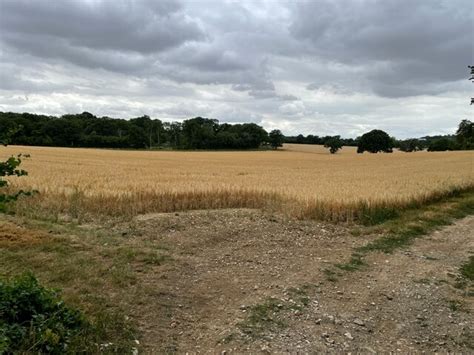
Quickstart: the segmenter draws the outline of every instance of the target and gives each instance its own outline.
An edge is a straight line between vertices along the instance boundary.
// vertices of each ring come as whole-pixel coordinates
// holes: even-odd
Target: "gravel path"
[[[170,246],[174,261],[157,273],[142,275],[141,282],[149,286],[156,285],[156,301],[138,307],[136,312],[143,334],[143,343],[147,352],[169,351],[214,353],[249,352],[291,353],[298,352],[326,352],[435,351],[466,352],[473,351],[474,328],[472,314],[474,303],[472,293],[455,287],[459,268],[474,250],[474,217],[469,217],[419,240],[409,247],[391,254],[373,253],[366,257],[369,267],[361,271],[341,272],[336,281],[329,281],[327,270],[333,264],[347,261],[354,247],[364,244],[368,239],[351,235],[348,228],[325,223],[293,221],[251,210],[227,210],[223,211],[198,211],[186,213],[146,215],[138,218],[135,227],[143,239]],[[259,308],[261,320],[253,318],[257,305],[265,305]]]

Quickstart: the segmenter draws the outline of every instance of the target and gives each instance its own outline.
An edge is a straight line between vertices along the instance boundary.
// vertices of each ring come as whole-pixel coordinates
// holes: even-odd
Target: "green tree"
[[[142,149],[147,147],[147,140],[148,142],[147,136],[144,130],[140,127],[135,125],[132,125],[128,127],[128,135],[127,133],[129,147],[136,149]]]
[[[366,151],[373,153],[383,152],[390,153],[393,151],[393,141],[391,137],[384,131],[375,129],[361,136],[358,143],[357,153],[363,153]]]
[[[418,139],[407,139],[398,142],[399,147],[400,151],[407,152],[414,152],[419,151],[423,149],[423,143]]]
[[[182,125],[182,132],[184,136],[185,144],[185,148],[190,149],[211,149],[215,141],[215,137],[218,129],[218,121],[214,119],[210,119],[201,117],[196,117],[196,118],[185,120]]]
[[[456,134],[456,139],[460,146],[460,149],[474,149],[474,123],[469,120],[466,119],[461,121],[458,127]]]
[[[454,140],[446,138],[442,138],[434,140],[429,144],[428,149],[428,151],[432,152],[435,151],[451,151],[456,149],[456,144]]]
[[[343,144],[343,142],[340,138],[340,136],[335,136],[326,140],[325,144],[324,145],[325,148],[329,148],[329,150],[331,154],[335,154],[338,150],[342,148]]]
[[[272,130],[269,134],[269,142],[271,146],[273,149],[277,149],[278,147],[282,147],[283,145],[284,140],[284,136],[280,130],[274,129],[276,130]]]

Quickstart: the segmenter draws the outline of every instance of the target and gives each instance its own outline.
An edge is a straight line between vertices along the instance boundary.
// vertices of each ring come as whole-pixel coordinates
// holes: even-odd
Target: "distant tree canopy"
[[[335,136],[325,141],[324,147],[329,148],[329,150],[331,154],[335,154],[337,151],[343,147],[343,142],[340,137],[341,136]]]
[[[363,153],[366,151],[373,153],[383,152],[390,153],[393,151],[393,141],[391,137],[384,131],[376,129],[362,135],[358,141],[357,153]]]
[[[474,123],[469,120],[465,119],[466,120],[462,120],[458,127],[456,134],[456,140],[460,147],[460,149],[474,149]]]
[[[448,138],[438,138],[440,139],[433,140],[428,146],[427,150],[431,152],[436,151],[449,151],[456,150],[456,141]]]
[[[24,113],[6,113],[0,112],[0,132],[6,132],[19,125],[23,129],[10,136],[10,144],[47,146],[112,148],[127,148],[140,149],[158,147],[168,147],[176,149],[256,149],[268,141],[268,134],[263,128],[253,123],[239,124],[220,124],[217,120],[199,117],[180,122],[164,123],[157,119],[152,119],[148,116],[142,116],[128,120],[103,117],[97,117],[85,111],[81,114],[65,115],[59,117],[39,115]]]
[[[301,134],[297,136],[286,136],[284,143],[301,144],[309,144],[326,145],[326,141],[327,142],[335,137],[333,136],[327,136],[321,137],[312,135],[305,136]],[[357,140],[352,138],[343,138],[339,137],[344,146],[357,146]]]
[[[284,142],[284,136],[280,130],[272,130],[269,134],[269,142],[272,148],[275,149],[282,146]]]
[[[404,152],[414,152],[419,151],[424,149],[424,144],[421,140],[417,139],[405,139],[407,140],[402,140],[397,142],[397,145],[400,150]]]
[[[423,137],[427,139],[425,145],[428,151],[441,151],[464,150],[470,150],[474,149],[474,123],[466,119],[461,121],[459,125],[455,135],[440,136],[430,137]]]
[[[166,149],[208,149],[212,150],[225,149],[238,150],[255,149],[269,145],[275,149],[281,147],[283,143],[324,145],[334,153],[343,146],[357,146],[359,152],[367,151],[372,152],[390,152],[394,146],[407,153],[427,148],[431,151],[440,150],[474,149],[473,124],[470,120],[462,120],[455,135],[428,136],[417,139],[397,140],[388,136],[385,132],[378,130],[371,131],[356,139],[337,136],[324,136],[310,135],[284,136],[281,131],[275,130],[268,134],[266,130],[254,123],[236,124],[219,123],[216,119],[198,117],[179,122],[163,122],[145,115],[127,120],[96,116],[88,112],[77,114],[67,114],[60,117],[22,113],[0,112],[0,134],[9,132],[9,144],[20,145],[135,149],[161,148]]]

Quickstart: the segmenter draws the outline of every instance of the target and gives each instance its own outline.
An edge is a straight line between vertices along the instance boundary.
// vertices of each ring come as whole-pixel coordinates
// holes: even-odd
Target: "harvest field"
[[[12,213],[0,213],[0,278],[9,280],[30,271],[47,287],[61,290],[64,303],[82,312],[92,328],[84,327],[71,345],[72,353],[281,353],[376,352],[396,349],[400,352],[468,352],[474,348],[471,316],[474,309],[472,270],[474,191],[474,157],[472,152],[358,154],[349,146],[333,156],[321,146],[289,145],[277,151],[138,151],[10,146],[0,149],[0,159],[20,153],[32,155],[20,164],[30,175],[10,178],[12,191],[37,189],[39,193],[8,205]],[[34,332],[20,350],[28,351],[37,338]],[[357,223],[332,223],[349,220]]]
[[[472,151],[377,154],[356,154],[355,148],[345,147],[340,153],[333,155],[320,146],[286,144],[283,150],[242,152],[178,151],[130,151],[14,146],[9,146],[1,150],[1,158],[20,153],[32,155],[21,166],[29,172],[29,176],[11,180],[13,189],[34,189],[39,191],[34,205],[53,213],[85,217],[89,214],[129,216],[152,212],[166,212],[195,209],[239,208],[269,208],[300,218],[311,218],[331,220],[352,220],[385,209],[399,209],[414,203],[423,203],[449,194],[458,189],[472,189],[474,185],[474,155]]]

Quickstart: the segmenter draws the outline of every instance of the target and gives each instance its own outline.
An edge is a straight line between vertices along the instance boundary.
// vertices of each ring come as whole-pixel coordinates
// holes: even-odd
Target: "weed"
[[[243,333],[252,338],[259,337],[265,332],[274,330],[285,327],[285,323],[279,319],[278,315],[285,307],[282,303],[282,301],[274,298],[269,298],[262,303],[252,306],[249,310],[248,316],[244,321],[239,323],[238,327]]]
[[[262,337],[265,333],[275,331],[286,327],[287,325],[282,319],[282,313],[290,311],[295,312],[300,312],[309,305],[310,301],[307,291],[311,286],[310,285],[306,285],[300,288],[290,288],[286,290],[287,300],[283,300],[274,298],[268,298],[262,303],[253,306],[248,309],[248,314],[245,320],[237,324],[242,333],[251,338],[257,338]],[[229,338],[233,339],[234,335],[230,333]],[[230,341],[228,338],[226,341]]]
[[[460,269],[460,273],[462,277],[470,281],[474,281],[474,256],[470,256],[468,261],[461,266]]]
[[[362,254],[356,253],[354,253],[351,257],[350,261],[344,264],[336,264],[336,268],[337,267],[342,270],[347,271],[354,271],[360,269],[365,263],[362,258]]]
[[[327,280],[331,282],[335,282],[339,279],[337,279],[338,274],[334,271],[330,269],[324,269],[323,271],[325,275]]]
[[[463,303],[457,300],[448,300],[448,308],[453,312],[455,312],[466,309]]]

